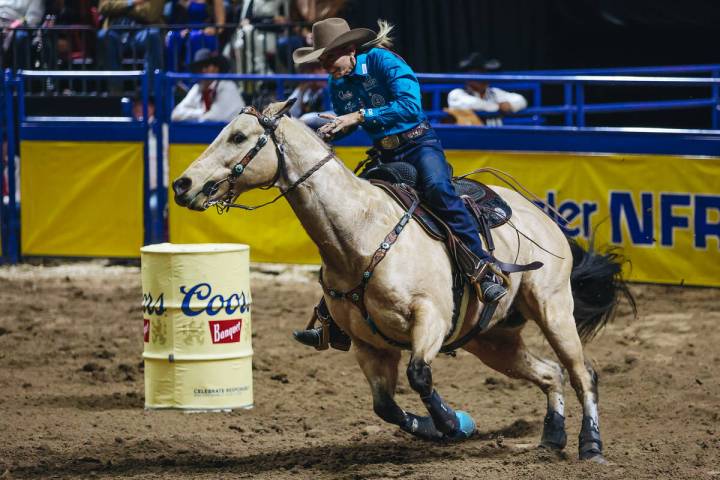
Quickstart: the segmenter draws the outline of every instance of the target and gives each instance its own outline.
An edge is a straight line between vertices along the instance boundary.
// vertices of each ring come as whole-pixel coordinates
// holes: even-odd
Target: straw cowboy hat
[[[293,59],[296,64],[302,64],[317,61],[323,53],[333,49],[353,44],[358,45],[362,45],[376,38],[377,34],[371,30],[363,28],[351,29],[346,21],[340,18],[330,18],[314,23],[312,29],[313,43],[313,47],[304,47],[296,49],[293,53]]]

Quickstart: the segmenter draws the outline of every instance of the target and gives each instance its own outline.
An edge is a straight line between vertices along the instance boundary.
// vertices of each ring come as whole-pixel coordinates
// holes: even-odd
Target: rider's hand
[[[498,106],[499,106],[499,110],[503,113],[512,113],[512,107],[510,103],[508,102],[500,102]]]
[[[331,119],[333,121],[322,126],[318,129],[318,133],[324,138],[331,138],[343,131],[348,130],[362,122],[363,118],[360,112],[353,112],[345,115],[337,116],[329,114],[319,114],[321,118]]]

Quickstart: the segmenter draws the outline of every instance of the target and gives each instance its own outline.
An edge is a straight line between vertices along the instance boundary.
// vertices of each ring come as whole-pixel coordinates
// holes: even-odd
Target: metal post
[[[8,193],[7,222],[7,228],[8,238],[6,243],[8,260],[13,264],[18,263],[20,255],[20,227],[19,212],[17,208],[16,196],[17,188],[15,174],[15,158],[16,150],[15,146],[16,140],[15,124],[13,104],[14,99],[12,86],[15,82],[10,69],[5,71],[5,111],[6,117],[8,181],[9,189]],[[18,103],[22,103],[22,98],[18,97]]]
[[[563,83],[564,95],[564,107],[566,108],[565,115],[565,126],[573,126],[573,113],[572,109],[573,97],[573,93],[572,84],[568,83]]]
[[[3,200],[4,189],[3,174],[5,170],[6,161],[4,153],[4,149],[0,143],[0,265],[8,251],[7,240],[9,235],[8,230],[8,211]],[[0,97],[0,142],[4,142],[5,136],[5,103],[7,95],[5,90],[6,80],[3,73],[1,88],[2,88],[2,97]],[[2,54],[0,51],[0,62],[2,59]],[[0,33],[0,41],[2,38],[2,33]]]
[[[166,121],[166,114],[164,106],[163,98],[166,91],[166,85],[164,72],[156,69],[155,98],[155,116],[153,126],[156,138],[156,170],[157,184],[156,195],[155,230],[155,237],[154,242],[158,243],[165,240],[164,230],[164,213],[166,208],[167,198],[167,193],[164,180],[165,176],[164,167],[164,131],[163,127]]]
[[[152,212],[150,208],[150,197],[151,199],[149,180],[149,168],[150,164],[149,160],[148,139],[148,104],[149,98],[148,89],[150,72],[146,69],[142,72],[141,81],[141,89],[143,108],[143,118],[142,122],[143,140],[143,156],[144,160],[143,175],[143,213],[144,235],[143,245],[151,244],[153,239],[152,230]]]
[[[711,128],[716,130],[720,128],[720,84],[714,83],[711,88],[712,94],[712,98],[714,102],[712,109],[711,124]],[[720,69],[716,69],[712,71],[712,78],[716,80],[720,81]]]
[[[583,128],[585,127],[585,98],[584,85],[580,82],[576,84],[577,116],[577,126]]]

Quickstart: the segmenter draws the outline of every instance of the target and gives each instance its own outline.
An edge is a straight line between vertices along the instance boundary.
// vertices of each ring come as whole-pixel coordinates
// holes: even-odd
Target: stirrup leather
[[[330,316],[323,316],[319,309],[319,305],[314,308],[313,313],[305,329],[308,330],[314,328],[317,321],[320,322],[322,334],[320,344],[314,348],[320,351],[329,349],[330,333]]]

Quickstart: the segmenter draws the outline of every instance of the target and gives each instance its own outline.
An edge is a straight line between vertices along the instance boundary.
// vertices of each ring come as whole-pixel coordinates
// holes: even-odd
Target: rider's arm
[[[373,63],[373,70],[377,70],[380,74],[381,81],[384,81],[391,93],[392,98],[384,106],[365,108],[364,122],[370,126],[391,127],[400,122],[417,122],[423,117],[421,100],[420,85],[413,71],[400,57],[389,51],[380,48],[373,50],[373,55],[368,55],[368,61]]]

